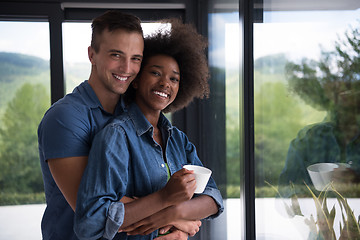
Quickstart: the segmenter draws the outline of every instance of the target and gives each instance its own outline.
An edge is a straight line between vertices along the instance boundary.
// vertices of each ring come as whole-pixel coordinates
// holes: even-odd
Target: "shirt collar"
[[[88,82],[88,80],[85,80],[84,82],[80,84],[77,88],[74,89],[74,92],[79,92],[84,98],[86,102],[87,100],[87,105],[91,108],[100,108],[104,111],[105,111],[100,102],[95,92],[91,86]],[[118,104],[116,105],[115,114],[116,115],[117,115],[123,112],[124,106],[122,97],[121,97]]]
[[[94,91],[88,82],[88,80],[86,80],[83,82],[73,90],[73,93],[79,93],[90,108],[94,108],[101,107],[101,104],[99,100]]]
[[[150,131],[153,127],[143,114],[138,106],[135,102],[134,102],[129,105],[127,110],[129,115],[129,116],[133,122],[138,136],[142,135],[147,132]],[[168,119],[161,113],[160,116],[158,126],[170,133],[173,127]]]

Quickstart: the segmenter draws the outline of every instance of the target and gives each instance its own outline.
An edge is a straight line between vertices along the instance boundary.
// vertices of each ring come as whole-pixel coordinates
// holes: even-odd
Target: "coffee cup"
[[[196,188],[194,193],[196,193],[198,194],[203,192],[207,184],[212,173],[213,172],[209,169],[205,167],[196,165],[184,165],[183,168],[185,168],[189,170],[193,170],[194,172],[196,184]]]

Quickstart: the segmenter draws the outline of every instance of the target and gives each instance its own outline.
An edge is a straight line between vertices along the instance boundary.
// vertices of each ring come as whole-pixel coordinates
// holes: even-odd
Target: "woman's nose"
[[[160,85],[167,88],[168,87],[170,86],[170,80],[169,79],[165,77],[161,77],[160,80]]]

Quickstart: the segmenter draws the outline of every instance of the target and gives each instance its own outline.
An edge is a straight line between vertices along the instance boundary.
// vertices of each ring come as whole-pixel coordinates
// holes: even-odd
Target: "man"
[[[69,94],[51,106],[44,116],[38,128],[39,151],[47,205],[42,220],[42,230],[43,240],[77,240],[73,229],[73,222],[78,188],[84,170],[86,166],[89,152],[93,137],[101,129],[115,116],[123,111],[120,97],[126,90],[136,76],[140,69],[144,44],[141,23],[137,17],[116,11],[109,11],[94,19],[92,23],[92,38],[91,45],[88,49],[88,55],[92,66],[89,80],[83,82]],[[174,235],[184,236],[182,232],[176,231]]]

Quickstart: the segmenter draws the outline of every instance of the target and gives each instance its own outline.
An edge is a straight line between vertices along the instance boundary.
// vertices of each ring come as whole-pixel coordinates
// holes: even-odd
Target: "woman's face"
[[[133,86],[136,90],[136,97],[135,101],[138,105],[145,115],[154,113],[158,114],[170,104],[174,101],[179,90],[180,76],[180,72],[179,67],[175,59],[166,55],[156,55],[149,58],[138,76],[134,81]]]

